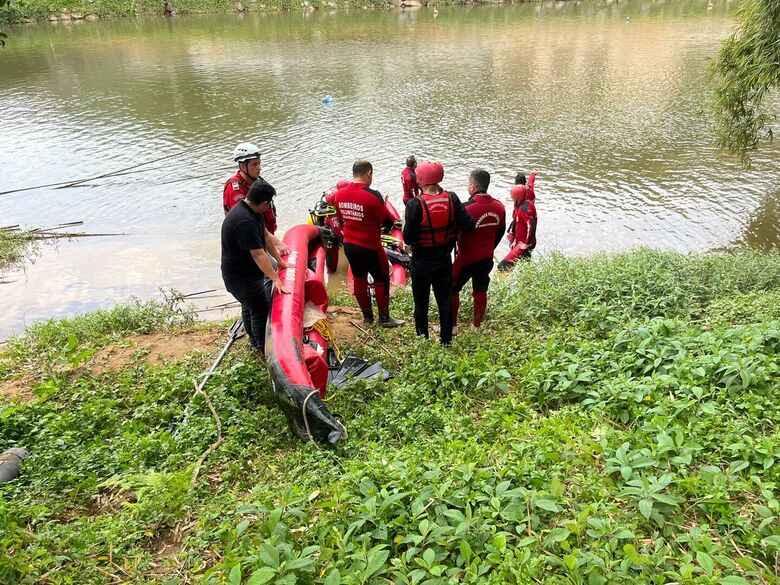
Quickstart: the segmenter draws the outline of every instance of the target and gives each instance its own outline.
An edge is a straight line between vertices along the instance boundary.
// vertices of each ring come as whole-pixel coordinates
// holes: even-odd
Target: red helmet
[[[419,163],[416,170],[416,177],[418,184],[422,187],[439,183],[443,180],[444,174],[443,165],[438,162],[424,161]]]
[[[523,201],[527,198],[527,187],[524,185],[514,185],[511,190],[511,198],[515,203],[519,203]]]

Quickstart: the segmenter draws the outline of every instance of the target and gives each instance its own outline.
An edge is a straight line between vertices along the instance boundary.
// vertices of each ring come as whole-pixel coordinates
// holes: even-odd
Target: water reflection
[[[152,296],[160,286],[174,286],[186,292],[219,286],[218,256],[221,188],[231,169],[230,154],[236,143],[248,138],[262,145],[264,176],[278,188],[282,230],[300,221],[322,190],[347,175],[354,157],[368,157],[375,163],[377,187],[400,206],[400,173],[407,154],[440,159],[446,164],[445,186],[463,195],[469,170],[484,165],[494,176],[493,192],[504,198],[517,170],[538,170],[539,248],[573,254],[646,245],[686,251],[721,247],[733,241],[751,216],[764,223],[767,197],[780,183],[780,145],[767,145],[749,173],[714,149],[708,129],[698,113],[707,94],[706,63],[733,26],[731,4],[718,1],[709,12],[698,0],[667,2],[579,2],[440,8],[435,19],[431,11],[363,11],[207,16],[16,27],[0,58],[0,190],[96,175],[158,157],[175,156],[127,174],[90,182],[73,189],[50,189],[0,196],[0,224],[42,225],[84,219],[86,231],[127,233],[129,237],[97,242],[63,242],[2,290],[6,311],[0,317],[0,337],[22,323],[21,315],[49,316],[118,301],[130,294]],[[334,96],[329,108],[319,102],[324,95]],[[739,197],[726,196],[738,181]]]
[[[748,248],[766,251],[775,250],[780,250],[780,187],[769,191],[749,218],[745,226],[743,234],[732,244],[732,248]]]

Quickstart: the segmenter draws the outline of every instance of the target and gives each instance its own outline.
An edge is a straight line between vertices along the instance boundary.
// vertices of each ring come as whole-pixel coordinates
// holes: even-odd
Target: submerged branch
[[[0,227],[0,276],[18,267],[26,260],[31,258],[37,253],[40,242],[64,239],[70,239],[88,237],[101,237],[125,235],[121,233],[96,233],[65,231],[60,231],[83,225],[83,221],[77,221],[59,224],[54,226],[26,229],[22,228],[18,225]],[[0,284],[5,284],[11,281],[0,280]]]

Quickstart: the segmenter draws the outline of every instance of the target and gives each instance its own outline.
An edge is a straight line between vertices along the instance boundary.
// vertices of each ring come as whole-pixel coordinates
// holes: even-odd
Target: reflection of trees
[[[733,243],[731,247],[745,247],[764,251],[780,249],[780,187],[773,190],[769,190],[762,199],[759,205],[745,226],[744,232],[740,238]]]

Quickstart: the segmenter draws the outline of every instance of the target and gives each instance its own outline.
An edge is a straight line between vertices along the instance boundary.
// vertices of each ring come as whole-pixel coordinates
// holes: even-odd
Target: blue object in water
[[[321,99],[321,103],[324,105],[329,105],[332,103],[333,99],[331,95],[327,95],[322,98]]]

